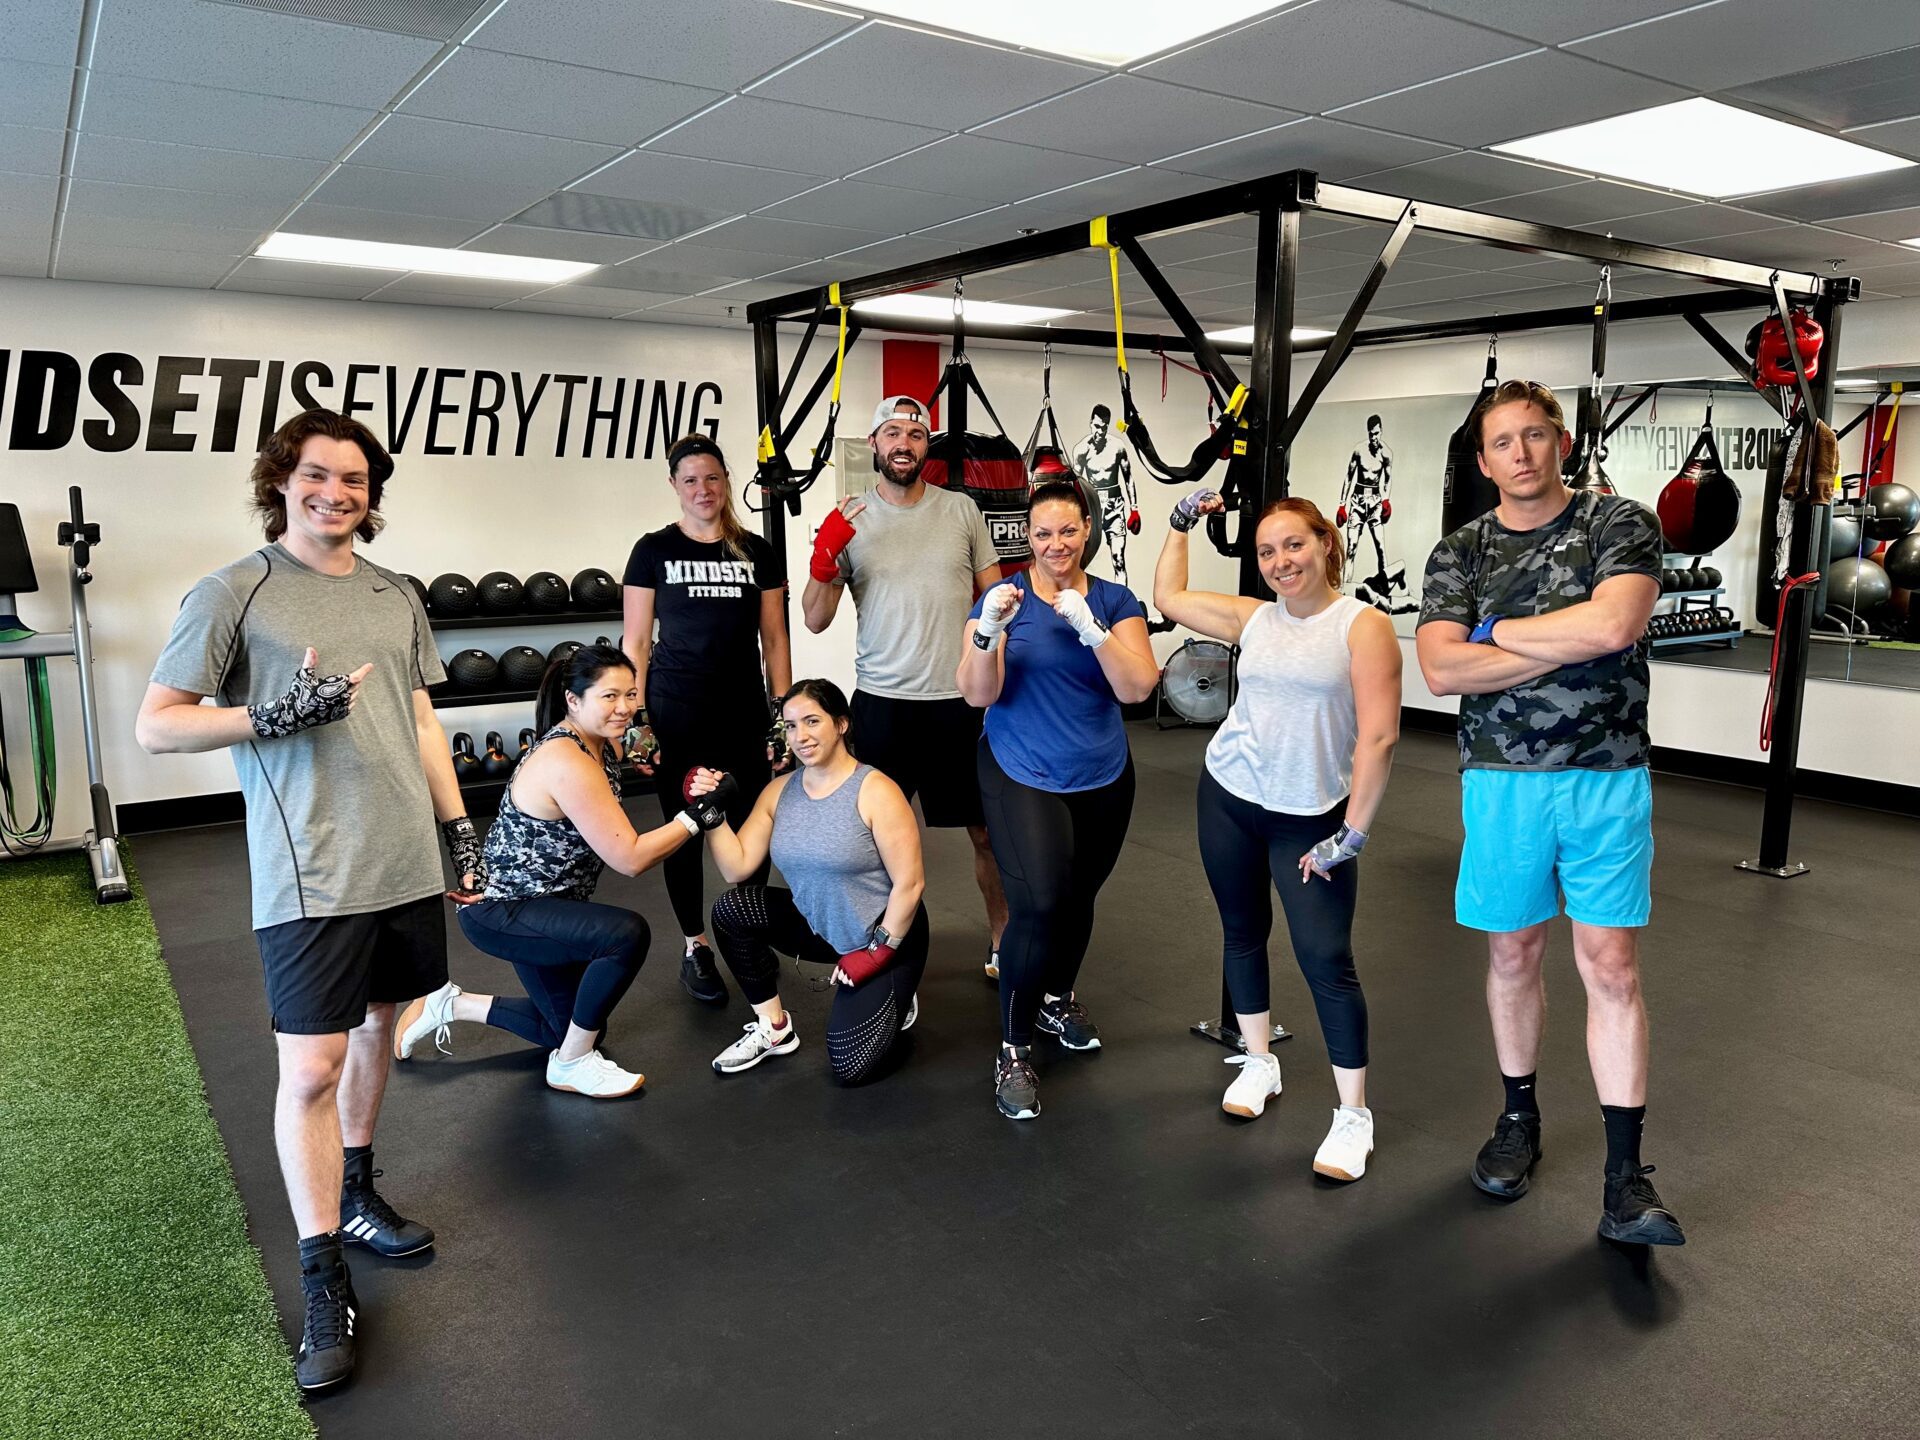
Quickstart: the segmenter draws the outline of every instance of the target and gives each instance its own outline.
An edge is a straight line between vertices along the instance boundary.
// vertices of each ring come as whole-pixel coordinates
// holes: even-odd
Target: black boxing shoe
[[[727,1003],[729,996],[728,991],[717,970],[714,953],[708,944],[700,942],[684,955],[680,970],[680,983],[691,997],[704,1004],[721,1007]]]
[[[326,1389],[345,1381],[351,1374],[356,1363],[355,1334],[357,1302],[346,1266],[342,1263],[302,1276],[304,1313],[301,1343],[296,1356],[296,1379],[301,1390],[309,1392]]]
[[[1680,1245],[1686,1242],[1677,1218],[1664,1205],[1651,1182],[1645,1178],[1656,1168],[1628,1163],[1606,1173],[1602,1213],[1597,1230],[1601,1237],[1618,1243],[1644,1245]]]
[[[1528,1191],[1530,1172],[1541,1156],[1539,1115],[1510,1112],[1499,1117],[1493,1134],[1481,1148],[1470,1171],[1471,1183],[1484,1192],[1507,1200],[1518,1199]]]
[[[341,1220],[339,1235],[344,1242],[361,1244],[390,1259],[421,1253],[434,1245],[434,1231],[424,1224],[404,1218],[376,1191],[372,1182],[384,1172],[372,1168],[370,1153],[346,1160],[340,1206]]]

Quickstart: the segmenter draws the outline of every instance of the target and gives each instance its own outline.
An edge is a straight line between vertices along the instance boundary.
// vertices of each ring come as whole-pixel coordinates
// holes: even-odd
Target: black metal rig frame
[[[1614,303],[1611,321],[1678,317],[1690,324],[1735,373],[1782,411],[1785,397],[1758,384],[1747,358],[1704,317],[1721,312],[1806,305],[1826,331],[1819,376],[1800,385],[1810,410],[1831,420],[1842,307],[1860,296],[1859,280],[1787,271],[1320,182],[1312,171],[1294,170],[1108,215],[1105,230],[1174,321],[1178,335],[1127,331],[1128,348],[1191,354],[1215,384],[1229,393],[1242,381],[1225,357],[1250,356],[1246,413],[1251,477],[1242,488],[1242,525],[1267,503],[1288,493],[1288,452],[1312,409],[1354,347],[1590,325],[1594,309],[1584,306],[1361,330],[1365,313],[1412,232],[1472,240],[1501,248],[1685,277],[1705,286],[1699,293]],[[1148,239],[1246,214],[1257,216],[1254,337],[1250,345],[1211,341],[1146,252]],[[752,302],[746,315],[754,330],[758,420],[782,459],[834,373],[832,359],[797,407],[788,406],[812,340],[831,310],[828,286]],[[1307,212],[1392,226],[1375,263],[1331,338],[1297,343],[1292,337],[1302,218]],[[1806,871],[1787,857],[1812,614],[1810,586],[1791,590],[1785,620],[1759,857],[1741,867],[1782,877]],[[1088,250],[1096,242],[1089,224],[1077,224],[837,283],[837,302],[845,305]],[[1058,345],[1112,347],[1112,330],[966,322],[965,333],[978,337]],[[1789,573],[1821,568],[1812,530],[1825,507],[1797,505]],[[774,484],[763,513],[766,538],[785,557],[785,511],[799,514],[798,496]],[[904,334],[957,335],[960,324],[885,318],[875,327]],[[781,323],[806,323],[805,338],[783,378],[777,331]],[[1317,351],[1321,357],[1297,398],[1293,394],[1294,357]],[[1262,593],[1251,553],[1241,557],[1241,593]]]

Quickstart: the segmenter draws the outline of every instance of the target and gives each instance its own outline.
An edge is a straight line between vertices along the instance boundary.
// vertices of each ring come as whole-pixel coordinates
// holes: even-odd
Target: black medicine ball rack
[[[1719,644],[1734,648],[1745,633],[1729,608],[1715,604],[1715,598],[1727,593],[1723,584],[1708,587],[1689,586],[1673,589],[1663,587],[1661,600],[1672,599],[1677,602],[1673,610],[1655,612],[1648,625],[1649,645],[1651,649]],[[1669,552],[1663,555],[1663,569],[1698,573],[1706,556]]]
[[[446,615],[434,615],[429,588],[413,580],[428,610],[429,628],[436,633],[466,630],[533,626],[618,624],[625,619],[622,610],[568,606],[556,609],[523,608],[507,611]],[[450,680],[429,689],[434,708],[458,708],[531,703],[538,693],[533,687],[461,688]],[[606,572],[588,569],[575,576],[573,594],[580,595],[580,586],[592,576],[608,585],[616,584]],[[497,579],[519,591],[519,583],[503,572],[489,572],[481,584]],[[503,783],[499,781],[462,782],[463,792]],[[433,589],[450,580],[470,588],[464,577],[449,575],[435,580]],[[557,585],[560,577],[550,576]]]

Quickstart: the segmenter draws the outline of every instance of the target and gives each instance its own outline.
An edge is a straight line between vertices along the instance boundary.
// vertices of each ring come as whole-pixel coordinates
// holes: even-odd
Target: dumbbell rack
[[[1660,649],[1684,645],[1723,644],[1730,648],[1736,647],[1744,631],[1736,624],[1730,628],[1656,638],[1649,640],[1650,649]],[[1724,586],[1663,592],[1660,598],[1676,600],[1675,610],[1655,612],[1656,617],[1661,614],[1682,614],[1714,610],[1715,598],[1726,593]],[[1695,570],[1706,557],[1669,552],[1663,556],[1663,568],[1687,567]]]

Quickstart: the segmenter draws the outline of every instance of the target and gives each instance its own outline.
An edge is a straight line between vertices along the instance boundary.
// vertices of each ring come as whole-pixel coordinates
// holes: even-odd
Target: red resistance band
[[[1819,572],[1811,572],[1788,578],[1782,587],[1768,672],[1768,683],[1760,729],[1759,746],[1763,753],[1770,751],[1777,689],[1780,644],[1784,631],[1786,612],[1789,598],[1794,588],[1817,582],[1820,578]]]

